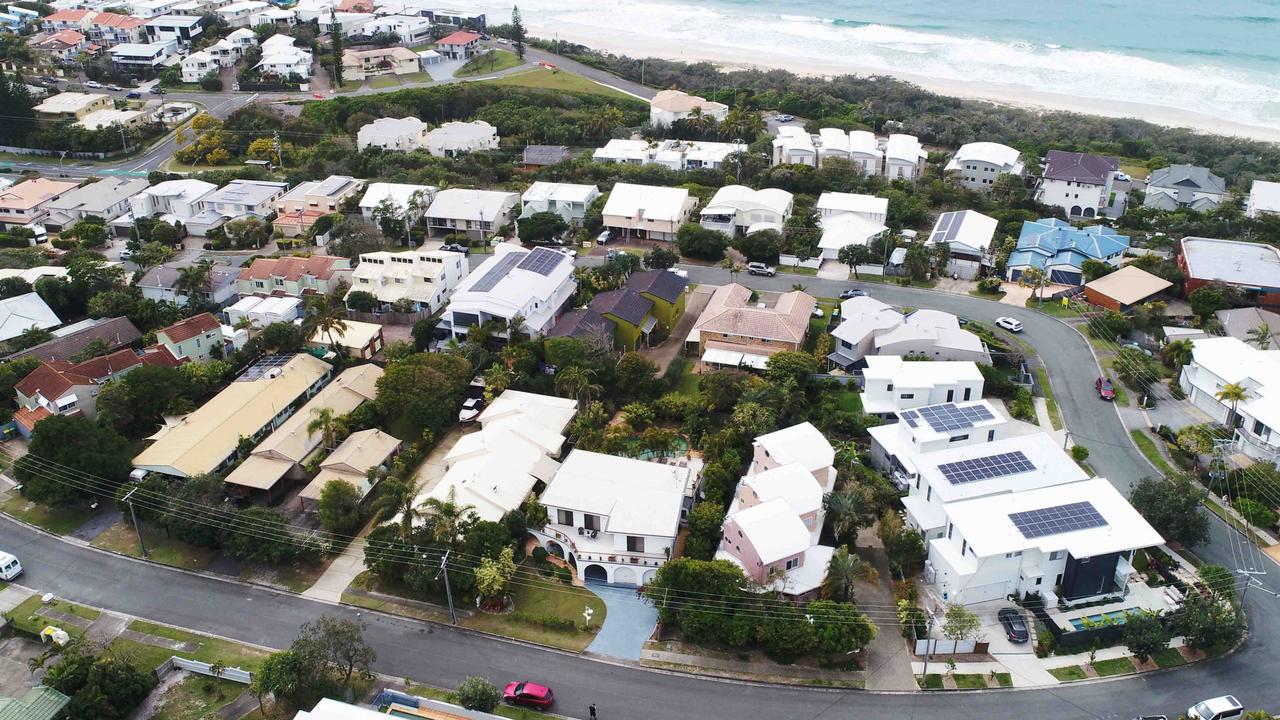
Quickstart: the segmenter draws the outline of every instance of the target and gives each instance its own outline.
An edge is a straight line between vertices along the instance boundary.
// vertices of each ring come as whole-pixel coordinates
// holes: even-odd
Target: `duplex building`
[[[973,142],[961,146],[945,167],[946,171],[955,173],[963,186],[970,189],[982,191],[990,190],[1001,174],[1009,174],[1020,178],[1024,175],[1025,169],[1018,150],[1002,144],[993,142]]]
[[[173,41],[159,41],[152,43],[121,43],[107,51],[115,68],[128,72],[156,72],[166,66],[177,64],[181,61],[177,54],[177,44]]]
[[[135,468],[179,478],[187,478],[224,470],[237,459],[237,448],[245,438],[258,440],[270,433],[295,413],[296,408],[318,392],[331,377],[332,367],[309,354],[265,356],[247,369],[233,382],[195,411],[167,424],[150,438],[154,442],[132,459]]]
[[[1017,281],[1028,267],[1041,270],[1049,283],[1080,285],[1083,279],[1083,263],[1087,260],[1094,260],[1118,267],[1130,243],[1130,239],[1111,228],[1103,226],[1075,227],[1068,222],[1055,218],[1048,218],[1033,222],[1024,222],[1014,251],[1010,254],[1006,264],[1008,281]]]
[[[349,260],[339,256],[314,255],[307,257],[258,258],[238,273],[238,290],[241,295],[269,295],[299,297],[313,295],[326,295],[342,283],[350,284],[352,273]]]
[[[392,459],[402,447],[401,440],[377,428],[352,433],[320,463],[320,469],[315,478],[298,493],[305,507],[316,508],[326,486],[333,481],[346,482],[357,490],[362,501],[374,488],[369,471],[378,468],[388,468]]]
[[[592,153],[595,161],[637,165],[658,164],[673,170],[714,169],[721,168],[728,157],[734,153],[745,152],[747,148],[746,144],[697,141],[671,140],[654,141],[625,139],[614,139]]]
[[[602,211],[602,222],[616,237],[674,241],[680,226],[688,220],[698,202],[685,188],[661,187],[626,183],[615,183]]]
[[[192,361],[203,362],[214,358],[215,353],[221,353],[224,347],[221,323],[210,313],[201,313],[155,331],[157,344],[167,349],[173,356],[182,362]]]
[[[713,118],[718,122],[724,120],[728,113],[728,106],[721,103],[709,101],[704,98],[677,90],[668,90],[658,91],[650,101],[650,124],[656,126],[669,126],[679,120],[705,116]]]
[[[906,134],[895,133],[889,135],[884,145],[884,176],[889,179],[902,179],[914,181],[920,178],[926,164],[928,154],[915,136]]]
[[[1004,416],[987,400],[928,405],[896,412],[898,422],[869,429],[872,441],[870,457],[873,465],[886,472],[903,489],[913,483],[918,471],[915,460],[923,454],[950,448],[982,446],[1006,437],[1039,432],[1036,426],[1013,421]]]
[[[793,206],[793,196],[789,192],[774,188],[756,190],[740,185],[729,185],[720,188],[700,213],[700,223],[703,227],[724,232],[731,236],[769,229],[780,231],[791,214]]]
[[[411,301],[414,310],[434,313],[446,304],[469,270],[466,256],[456,252],[425,248],[420,250],[395,253],[383,251],[362,254],[352,276],[350,293],[363,292],[371,294],[385,307],[401,301]]]
[[[288,183],[281,182],[236,179],[204,196],[198,202],[201,211],[186,223],[189,231],[198,236],[206,235],[210,229],[221,226],[226,222],[251,216],[264,219],[273,212],[273,204],[288,190]]]
[[[68,192],[78,187],[78,183],[72,182],[51,180],[43,178],[31,178],[0,190],[0,227],[7,229],[43,220],[47,214],[46,206]]]
[[[634,350],[643,345],[648,346],[655,331],[668,333],[684,311],[687,280],[666,270],[635,273],[623,288],[597,293],[590,302],[585,317],[594,322],[595,317],[603,318],[613,325],[614,346],[626,350]],[[556,332],[553,328],[552,335],[576,335],[572,332]],[[566,316],[566,322],[578,322],[579,318]]]
[[[92,14],[88,25],[87,34],[91,41],[102,47],[110,47],[124,43],[139,43],[144,42],[147,36],[146,29],[146,20],[138,17],[108,12],[97,12]]]
[[[773,141],[773,164],[791,164],[811,166],[817,167],[821,158],[816,148],[812,137],[803,127],[785,125],[777,127],[777,137]]]
[[[847,214],[857,215],[867,220],[882,224],[886,222],[888,211],[888,199],[869,195],[838,192],[823,192],[819,197],[815,206],[821,219]]]
[[[37,115],[43,119],[58,120],[76,120],[94,112],[115,107],[109,95],[101,93],[90,93],[64,92],[49,97],[33,108]]]
[[[520,202],[520,196],[514,193],[458,188],[450,188],[436,193],[425,213],[428,228],[433,235],[462,234],[478,240],[491,235],[498,226],[509,224],[513,221]]]
[[[990,364],[991,360],[985,345],[977,335],[962,329],[955,315],[935,310],[923,309],[905,313],[865,295],[841,302],[841,324],[831,332],[836,341],[834,351],[827,357],[832,363],[846,370],[862,367],[867,356],[876,355],[910,356],[914,359],[968,361]]]
[[[312,71],[313,59],[310,51],[296,46],[293,38],[287,35],[276,34],[261,43],[262,53],[261,59],[255,67],[263,74],[286,79],[297,78],[305,81],[310,79]]]
[[[728,368],[765,369],[769,356],[780,351],[801,349],[809,326],[809,319],[816,304],[814,298],[801,291],[793,291],[756,300],[752,299],[753,291],[741,285],[732,282],[715,290],[686,340],[700,361],[698,367],[700,371]]]
[[[499,147],[499,139],[496,128],[481,119],[468,122],[447,122],[429,131],[426,135],[426,148],[431,155],[438,157],[453,157],[472,152],[495,150]]]
[[[974,361],[908,361],[897,355],[874,355],[865,357],[866,364],[862,374],[862,401],[864,413],[876,415],[892,415],[900,411],[928,405],[976,400],[982,398],[984,377]]]
[[[53,415],[96,417],[96,400],[102,384],[121,377],[143,364],[170,367],[177,366],[177,361],[166,350],[154,349],[143,353],[124,348],[114,352],[74,364],[63,360],[45,361],[14,385],[17,408],[14,414],[14,420],[21,434],[28,438],[38,422]]]
[[[1035,197],[1038,202],[1064,209],[1070,218],[1120,217],[1125,209],[1130,181],[1120,170],[1118,160],[1084,153],[1050,150],[1046,155],[1043,174],[1038,184]]]
[[[1280,408],[1274,400],[1280,396],[1280,351],[1259,349],[1234,337],[1212,337],[1192,340],[1192,362],[1183,367],[1179,380],[1181,386],[1190,401],[1220,424],[1229,425],[1235,450],[1256,460],[1273,463],[1280,459]],[[1230,401],[1223,401],[1216,395],[1229,383],[1245,389],[1246,399],[1234,404]]]
[[[1185,276],[1184,293],[1188,295],[1201,287],[1211,284],[1227,285],[1238,291],[1243,299],[1250,303],[1270,307],[1280,305],[1280,250],[1269,244],[1195,237],[1187,237],[1180,241],[1177,262]]]
[[[393,183],[372,182],[368,184],[359,204],[362,217],[375,223],[384,210],[397,218],[405,221],[407,225],[411,226],[419,221],[431,203],[438,189],[434,186]]]
[[[518,316],[524,319],[523,331],[533,336],[544,335],[553,325],[557,316],[572,298],[577,286],[572,262],[567,255],[547,248],[536,248],[530,252],[511,244],[504,243],[496,246],[494,254],[463,279],[446,307],[441,324],[455,338],[464,338],[470,327],[495,320],[505,325],[495,335],[508,338],[507,322]]]
[[[1222,202],[1226,194],[1226,184],[1223,178],[1214,174],[1207,168],[1199,166],[1180,164],[1153,171],[1146,180],[1144,206],[1168,211],[1185,208],[1203,212],[1216,209]]]
[[[58,232],[91,215],[111,221],[130,210],[129,198],[148,187],[146,179],[136,178],[106,177],[95,182],[67,191],[57,198],[46,203],[44,209],[48,214],[42,222],[48,232]]]
[[[380,148],[384,150],[406,152],[425,148],[427,144],[428,125],[416,117],[411,116],[403,118],[380,118],[361,127],[357,133],[357,148],[362,151],[368,148]]]
[[[183,46],[189,46],[203,34],[203,19],[199,16],[170,14],[166,14],[147,20],[144,26],[145,35],[148,43],[167,43],[171,42]]]
[[[522,209],[521,217],[528,217],[539,212],[552,212],[558,214],[570,225],[580,225],[588,208],[600,195],[599,189],[594,185],[536,181],[521,196]]]
[[[277,217],[272,223],[288,237],[296,237],[306,233],[319,218],[339,211],[345,201],[359,193],[364,186],[364,182],[348,176],[332,175],[322,180],[302,182],[277,199],[273,205]]]
[[[239,28],[249,28],[251,18],[269,7],[269,3],[258,0],[245,0],[238,2],[234,2],[215,9],[216,15],[230,27]]]

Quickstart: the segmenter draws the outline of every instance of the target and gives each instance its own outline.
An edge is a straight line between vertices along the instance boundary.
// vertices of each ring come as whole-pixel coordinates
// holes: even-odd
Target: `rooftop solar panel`
[[[913,411],[900,413],[900,417],[911,427],[914,428],[918,426],[918,422],[919,416]]]
[[[1009,514],[1009,517],[1024,537],[1031,539],[1081,530],[1106,526],[1107,522],[1089,501],[1084,501],[1070,504]]]
[[[525,257],[529,253],[519,252],[511,252],[504,256],[489,270],[479,280],[471,289],[478,292],[486,292],[491,290],[517,266]]]
[[[523,259],[517,267],[524,270],[547,276],[562,262],[567,261],[567,256],[562,253],[544,248],[536,248]]]
[[[275,354],[261,357],[244,371],[235,381],[240,382],[248,382],[260,379],[269,373],[272,369],[281,368],[294,358],[293,354]]]
[[[1035,467],[1020,450],[990,456],[963,460],[938,465],[938,469],[951,484],[960,484],[1032,471]]]
[[[913,411],[933,429],[939,432],[970,428],[978,422],[994,419],[994,415],[984,405],[975,405],[960,407],[952,403],[922,407]]]

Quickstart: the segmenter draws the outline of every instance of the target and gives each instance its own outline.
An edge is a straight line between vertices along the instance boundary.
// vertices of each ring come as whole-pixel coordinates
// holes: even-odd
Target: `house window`
[[[994,440],[995,434],[995,430],[993,429],[988,431],[988,442],[990,442]]]
[[[953,526],[950,524],[947,525],[946,535],[947,539],[951,539],[952,538],[952,534]]]
[[[557,512],[557,520],[560,525],[573,526],[573,512],[569,510],[559,509]]]
[[[900,399],[913,399],[914,397],[914,393],[904,393],[900,395]]]
[[[788,560],[785,565],[785,570],[790,570],[798,567],[800,563],[799,558],[793,558]]]
[[[946,402],[953,402],[954,398],[954,390],[947,390]]]
[[[968,548],[967,544],[967,540],[962,540],[962,553],[961,551],[962,556],[967,553]]]
[[[931,485],[927,488],[926,497],[926,501],[931,500],[931,493],[932,487]]]
[[[583,521],[583,526],[589,530],[600,530],[600,519],[598,515],[586,514],[584,512]]]
[[[627,550],[630,552],[634,552],[641,553],[645,552],[645,542],[643,537],[635,536],[627,536]]]
[[[969,439],[969,435],[965,434],[966,435],[962,435],[949,438],[949,442],[960,442]]]
[[[963,401],[967,401],[971,399],[971,388],[965,387],[963,395]]]
[[[886,391],[891,392],[894,390],[894,386],[892,382],[890,382],[887,386],[887,387]],[[848,345],[847,343],[844,344]]]
[[[1065,551],[1052,551],[1049,557],[1050,561],[1056,561],[1061,559],[1065,556]]]
[[[1254,434],[1260,437],[1265,436],[1269,432],[1269,428],[1265,424],[1260,421],[1254,420],[1253,433]]]

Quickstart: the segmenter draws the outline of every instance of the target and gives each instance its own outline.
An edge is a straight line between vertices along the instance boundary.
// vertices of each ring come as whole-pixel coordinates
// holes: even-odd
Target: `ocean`
[[[643,37],[689,49],[685,57],[697,58],[699,47],[720,47],[761,57],[761,66],[809,61],[952,81],[1001,84],[1081,98],[1132,102],[1200,113],[1226,120],[1275,129],[1280,127],[1280,0],[1125,2],[1106,0],[1025,1],[1009,0],[903,0],[870,2],[853,0],[793,0],[785,3],[756,0],[704,0],[694,3],[649,0],[519,0],[526,25],[544,37],[553,29],[584,44],[608,48],[611,35],[626,34],[631,48]],[[479,0],[493,22],[506,22],[510,4]]]

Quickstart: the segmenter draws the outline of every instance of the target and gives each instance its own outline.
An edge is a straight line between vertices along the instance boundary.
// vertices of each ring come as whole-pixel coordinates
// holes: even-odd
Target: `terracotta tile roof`
[[[41,19],[43,23],[62,22],[80,22],[87,16],[93,14],[94,11],[85,9],[64,9],[55,12]]]
[[[75,385],[95,385],[95,379],[73,372],[71,364],[55,360],[53,363],[43,363],[16,384],[14,388],[24,396],[30,398],[38,394],[52,401],[64,395]]]
[[[438,41],[437,45],[464,45],[481,40],[480,35],[465,31],[457,31],[445,37]]]
[[[49,36],[37,44],[42,47],[50,44],[59,43],[74,46],[84,43],[86,39],[84,35],[78,31],[70,29],[63,29]]]
[[[72,369],[73,373],[99,382],[105,378],[141,364],[141,359],[133,350],[126,348],[110,354],[92,358],[76,365]]]
[[[125,28],[134,28],[146,25],[146,20],[133,16],[107,12],[100,12],[92,19],[92,24],[103,26]]]
[[[179,343],[189,339],[220,328],[221,324],[214,316],[208,313],[202,313],[156,331],[157,335],[162,334],[173,343]]]
[[[39,421],[52,416],[52,412],[42,406],[38,406],[33,412],[24,408],[20,408],[13,414],[13,420],[30,432]]]
[[[247,268],[241,270],[239,277],[243,280],[249,279],[266,280],[281,277],[288,281],[298,281],[304,274],[326,280],[332,276],[336,265],[344,259],[330,256],[312,256],[306,257],[258,258]]]
[[[802,342],[808,329],[809,318],[816,303],[814,298],[803,292],[795,291],[782,294],[773,307],[758,307],[748,303],[752,292],[742,285],[731,283],[716,290],[694,327],[701,331],[788,342]]]
[[[144,365],[162,367],[177,367],[181,365],[181,360],[175,357],[167,347],[162,345],[153,345],[146,348],[143,355],[141,356],[141,360]]]
[[[280,214],[276,219],[272,221],[273,226],[286,227],[296,226],[300,228],[309,228],[320,218],[329,213],[322,211],[308,208]]]

